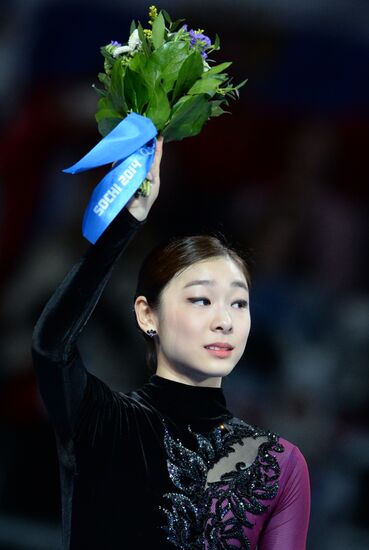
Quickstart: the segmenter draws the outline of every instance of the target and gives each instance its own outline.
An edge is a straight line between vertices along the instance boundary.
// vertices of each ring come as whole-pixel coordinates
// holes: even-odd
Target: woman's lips
[[[227,348],[221,349],[216,349],[218,350],[213,349],[205,348],[208,352],[214,356],[221,358],[225,358],[230,356],[232,352],[232,349]]]

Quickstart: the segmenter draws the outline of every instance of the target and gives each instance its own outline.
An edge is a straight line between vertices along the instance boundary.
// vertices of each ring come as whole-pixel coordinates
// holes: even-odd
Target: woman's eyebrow
[[[213,280],[194,280],[189,282],[182,288],[185,288],[196,285],[204,285],[213,286],[217,283]],[[248,293],[248,289],[244,282],[239,280],[235,280],[234,282],[233,280],[230,286],[235,287],[244,288]]]

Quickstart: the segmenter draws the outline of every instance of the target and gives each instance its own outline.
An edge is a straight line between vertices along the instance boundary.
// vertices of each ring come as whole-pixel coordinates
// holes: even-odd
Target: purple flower
[[[189,34],[191,38],[190,43],[190,48],[196,47],[198,48],[203,59],[206,59],[208,56],[205,50],[211,46],[211,41],[209,37],[201,32],[193,29],[188,30],[188,25],[186,24],[182,26],[183,30]]]
[[[198,42],[203,42],[202,46],[205,48],[211,46],[211,41],[209,37],[201,33],[197,32],[192,29],[188,32],[191,37],[191,46],[193,46]]]
[[[122,45],[122,44],[116,41],[111,41],[111,42],[110,44],[114,46],[121,47]]]
[[[202,34],[201,32],[195,31],[192,29],[190,29],[189,34],[191,38],[190,45],[191,48],[195,47],[199,48],[201,56],[205,59],[207,58],[207,55],[205,51],[207,48],[211,46],[211,42],[210,38],[206,35]],[[186,26],[186,32],[187,30],[187,24]]]

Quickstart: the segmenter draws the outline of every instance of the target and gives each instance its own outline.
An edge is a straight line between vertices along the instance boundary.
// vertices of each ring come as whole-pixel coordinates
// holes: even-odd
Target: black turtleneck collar
[[[190,385],[171,380],[154,374],[147,383],[138,390],[139,394],[153,406],[162,413],[169,417],[186,423],[207,424],[215,425],[233,417],[232,413],[227,409],[226,400],[222,388],[197,386]]]

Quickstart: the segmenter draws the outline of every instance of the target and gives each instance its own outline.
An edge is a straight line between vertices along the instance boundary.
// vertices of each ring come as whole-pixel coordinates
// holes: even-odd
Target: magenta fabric
[[[252,528],[244,526],[243,531],[250,544],[250,550],[305,550],[310,508],[310,488],[309,475],[306,462],[299,448],[280,436],[279,441],[283,446],[285,450],[282,454],[270,451],[278,460],[281,470],[278,494],[267,514],[249,516],[250,521],[254,524]],[[236,539],[231,539],[227,542],[235,548],[246,548]],[[224,517],[224,521],[232,517],[229,511]],[[205,549],[209,550],[209,544],[205,541]],[[213,501],[212,512],[217,502]]]
[[[309,475],[306,461],[299,448],[280,436],[279,440],[285,448],[285,452],[277,456],[281,469],[279,492],[267,522],[263,525],[259,518],[255,518],[257,530],[260,531],[259,542],[256,534],[252,534],[251,539],[254,546],[259,543],[258,550],[305,550],[311,500]],[[271,451],[275,456],[278,454]]]

